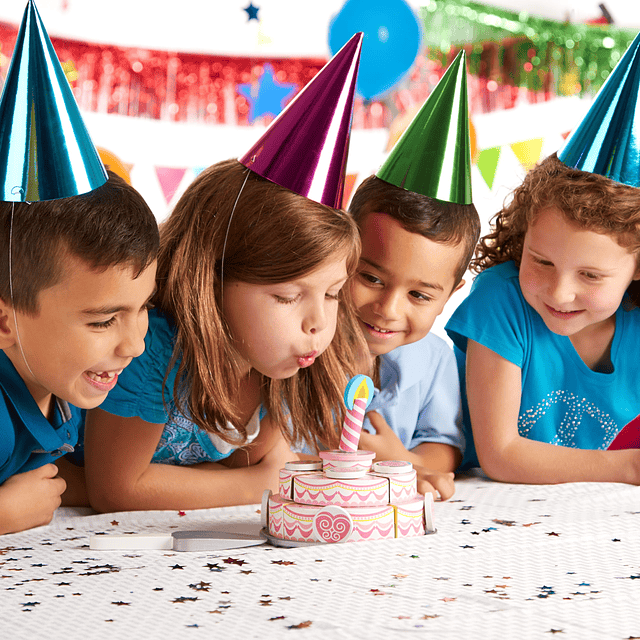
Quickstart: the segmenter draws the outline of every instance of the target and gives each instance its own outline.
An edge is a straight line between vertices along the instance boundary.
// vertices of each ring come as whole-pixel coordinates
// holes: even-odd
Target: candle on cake
[[[321,451],[319,454],[323,461],[323,470],[328,477],[335,478],[351,479],[364,476],[370,469],[376,453],[369,451],[358,451],[358,445],[366,409],[373,397],[374,389],[372,380],[366,375],[357,375],[350,379],[345,389],[344,399],[347,410],[342,430],[339,449],[329,451]]]
[[[344,398],[347,409],[346,415],[343,424],[339,449],[348,452],[353,452],[357,451],[359,441],[366,409],[372,400],[373,394],[373,384],[371,378],[365,375],[358,375],[351,378],[345,389]]]

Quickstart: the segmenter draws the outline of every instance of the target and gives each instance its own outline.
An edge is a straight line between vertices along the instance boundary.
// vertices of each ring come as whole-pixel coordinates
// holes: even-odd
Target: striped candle
[[[368,402],[366,398],[355,398],[353,404],[353,408],[347,410],[342,430],[339,449],[346,452],[353,452],[357,451],[365,413]]]

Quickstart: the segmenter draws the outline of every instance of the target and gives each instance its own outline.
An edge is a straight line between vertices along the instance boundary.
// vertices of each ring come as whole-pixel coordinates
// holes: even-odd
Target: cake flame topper
[[[366,409],[372,400],[374,389],[372,379],[365,375],[357,375],[350,380],[345,389],[344,398],[347,410],[343,426],[339,448],[341,451],[350,452],[356,452],[357,450]]]

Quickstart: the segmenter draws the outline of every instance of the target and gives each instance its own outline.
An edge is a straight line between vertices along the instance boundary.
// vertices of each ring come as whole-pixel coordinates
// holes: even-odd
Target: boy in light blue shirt
[[[350,292],[369,348],[365,367],[377,388],[364,424],[374,433],[361,433],[360,448],[374,451],[378,459],[402,459],[419,468],[419,491],[437,491],[444,500],[453,494],[453,473],[462,459],[465,446],[459,380],[454,353],[442,339],[428,332],[452,294],[464,285],[463,277],[480,234],[480,220],[471,199],[465,58],[461,51],[392,151],[381,170],[358,187],[349,208],[360,229],[362,242],[360,264]],[[454,152],[446,156],[450,144]],[[456,121],[451,114],[460,114]]]

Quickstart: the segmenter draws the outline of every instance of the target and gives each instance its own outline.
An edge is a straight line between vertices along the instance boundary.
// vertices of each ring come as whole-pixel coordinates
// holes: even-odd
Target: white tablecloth
[[[419,538],[286,549],[267,545],[214,553],[159,551],[98,551],[88,548],[93,533],[168,532],[179,529],[223,529],[256,534],[260,528],[259,506],[177,512],[134,512],[96,515],[87,510],[60,509],[51,525],[0,538],[0,637],[57,639],[184,638],[305,638],[345,639],[406,638],[412,632],[442,638],[640,638],[640,488],[618,484],[572,484],[553,486],[508,485],[471,477],[458,480],[455,498],[436,505],[436,534]]]

